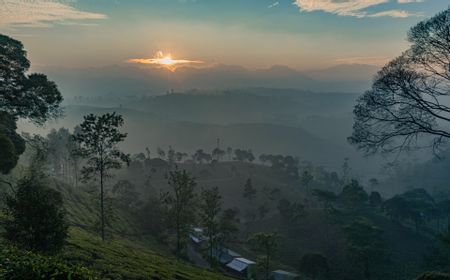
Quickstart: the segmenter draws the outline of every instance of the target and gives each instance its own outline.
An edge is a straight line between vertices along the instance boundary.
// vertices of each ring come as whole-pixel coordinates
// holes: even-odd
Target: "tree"
[[[306,213],[305,210],[305,206],[299,203],[292,203],[286,199],[282,199],[280,200],[279,200],[277,208],[282,218],[289,222],[294,223],[298,223],[302,217],[304,217]]]
[[[213,260],[213,250],[217,245],[219,238],[220,223],[221,201],[221,196],[218,187],[216,187],[209,189],[203,189],[201,193],[201,201],[199,209],[199,214],[202,224],[206,230],[205,232],[208,239],[208,246],[210,262],[214,261]]]
[[[257,190],[253,187],[252,180],[249,178],[248,178],[244,186],[244,190],[243,195],[244,198],[249,200],[251,203],[256,196],[257,192]]]
[[[197,150],[193,156],[192,156],[194,161],[201,164],[201,163],[206,162],[210,162],[212,159],[211,155],[204,152],[203,149],[198,149],[200,150]]]
[[[275,255],[277,250],[280,236],[276,233],[257,233],[252,235],[248,241],[251,247],[256,251],[263,254],[262,258],[260,258],[261,262],[258,262],[264,271],[265,279],[269,280],[270,267],[271,263],[270,262]]]
[[[163,194],[163,201],[167,208],[168,218],[170,225],[174,227],[176,235],[176,250],[177,256],[180,256],[183,246],[182,242],[187,235],[189,230],[189,226],[195,221],[195,208],[194,204],[195,200],[195,192],[194,192],[196,184],[195,179],[188,174],[185,170],[181,171],[176,168],[174,171],[170,171],[168,175],[168,183],[171,189],[172,190]]]
[[[381,206],[383,201],[382,202],[382,198],[379,192],[373,191],[372,191],[369,196],[369,205],[372,207],[377,208]]]
[[[226,153],[225,151],[220,149],[221,148],[215,148],[212,152],[212,158],[216,160],[217,161],[221,161],[225,155]]]
[[[372,267],[376,264],[383,262],[385,256],[384,243],[381,235],[382,231],[368,220],[364,218],[359,218],[344,228],[347,236],[347,249],[355,264],[360,265],[365,279],[370,280],[372,276]]]
[[[368,195],[365,191],[363,187],[359,185],[359,182],[353,179],[350,183],[345,186],[344,187],[339,197],[344,204],[350,208],[355,209],[361,208],[368,199]]]
[[[300,262],[299,271],[314,280],[319,279],[324,279],[322,278],[329,279],[329,267],[327,258],[322,255],[318,253],[308,253],[303,256]]]
[[[314,189],[313,192],[313,196],[315,196],[319,201],[323,202],[323,205],[324,209],[330,209],[333,207],[333,203],[337,200],[337,196],[334,192],[318,189]]]
[[[300,179],[302,184],[305,188],[307,193],[309,194],[309,185],[314,178],[308,171],[304,171]]]
[[[63,247],[67,234],[68,227],[65,218],[65,211],[63,207],[63,200],[61,194],[55,190],[48,188],[43,180],[31,175],[20,180],[14,194],[6,198],[6,208],[7,218],[5,224],[5,230],[4,237],[11,242],[27,250],[51,253],[57,253]]]
[[[8,174],[17,164],[19,157],[15,149],[15,147],[11,140],[7,137],[1,134],[0,135],[0,173],[4,174]]]
[[[240,222],[238,218],[238,211],[232,208],[224,210],[220,218],[219,226],[220,238],[219,243],[223,245],[234,240],[236,240],[236,236],[239,232],[239,228],[238,226]]]
[[[119,180],[112,188],[112,192],[116,197],[120,206],[129,211],[137,208],[134,206],[139,205],[139,194],[136,190],[134,184],[133,184],[127,180]]]
[[[26,57],[26,53],[21,42],[0,34],[0,110],[15,118],[26,118],[38,124],[43,124],[47,119],[60,116],[61,112],[60,107],[62,100],[62,96],[54,82],[47,80],[46,76],[42,74],[26,74],[30,67],[30,63]]]
[[[83,167],[81,172],[84,180],[92,179],[98,177],[100,181],[100,203],[101,235],[103,241],[105,238],[105,208],[104,204],[105,196],[104,188],[105,178],[110,177],[109,171],[113,169],[120,169],[123,162],[129,163],[129,156],[120,151],[117,145],[125,139],[128,134],[119,132],[119,129],[124,123],[122,116],[115,113],[108,113],[100,116],[90,114],[84,117],[84,121],[80,126],[80,131],[74,135],[75,140],[79,143],[79,153],[82,157],[87,158],[86,166]]]
[[[353,128],[353,134],[349,137],[349,141],[368,154],[379,152],[399,152],[421,147],[431,147],[434,152],[438,152],[443,143],[450,138],[450,132],[447,127],[450,120],[450,108],[446,100],[450,94],[450,63],[448,58],[450,54],[450,41],[447,36],[450,23],[450,8],[412,27],[408,34],[408,40],[411,44],[410,48],[398,57],[390,62],[376,75],[371,89],[359,98],[354,109],[355,122]]]
[[[0,163],[0,173],[7,174],[17,163],[18,158],[25,150],[25,142],[21,136],[16,132],[16,123],[19,118],[27,119],[37,124],[43,124],[47,119],[59,117],[61,113],[60,105],[62,101],[62,96],[57,88],[56,84],[48,80],[46,76],[42,74],[26,74],[30,67],[30,63],[26,56],[26,52],[23,47],[22,43],[7,36],[0,34],[0,144],[2,147],[2,153]]]

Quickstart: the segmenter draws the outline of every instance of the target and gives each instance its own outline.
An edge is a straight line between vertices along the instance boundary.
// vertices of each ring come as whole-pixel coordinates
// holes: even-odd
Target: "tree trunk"
[[[100,170],[100,191],[101,209],[101,233],[102,241],[106,240],[105,239],[105,226],[104,207],[104,193],[103,178],[104,174],[103,173],[103,167],[101,167]]]
[[[269,280],[269,269],[270,271],[269,267],[270,263],[269,256],[269,252],[266,257],[266,280]]]

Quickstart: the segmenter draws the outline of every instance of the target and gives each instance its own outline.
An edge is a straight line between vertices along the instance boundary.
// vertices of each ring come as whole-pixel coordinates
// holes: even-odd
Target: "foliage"
[[[368,195],[362,186],[359,185],[358,181],[354,180],[351,180],[351,182],[345,186],[339,196],[339,199],[347,206],[354,209],[361,208],[368,199]]]
[[[96,274],[84,267],[78,265],[74,266],[67,263],[59,259],[43,256],[30,252],[22,251],[10,246],[0,247],[0,279],[19,280],[33,280],[38,279],[61,280],[71,279],[72,280],[92,280],[97,279]]]
[[[318,253],[308,253],[310,254],[305,254],[302,258],[300,262],[299,271],[304,274],[313,279],[329,279],[329,268],[328,261],[326,257]]]
[[[63,208],[63,201],[60,193],[47,187],[41,179],[34,177],[26,177],[19,182],[16,191],[12,196],[8,196],[6,200],[6,211],[8,218],[5,223],[5,238],[18,246],[27,250],[38,251],[50,253],[58,252],[62,247],[67,234],[67,225],[65,219],[65,212]]]
[[[249,238],[248,242],[253,249],[258,252],[264,254],[259,259],[258,265],[262,268],[264,272],[265,278],[267,280],[269,279],[269,275],[271,264],[272,259],[275,255],[278,249],[280,236],[276,233],[256,233]]]
[[[108,113],[100,116],[90,114],[84,117],[84,121],[80,126],[80,131],[73,136],[79,144],[78,152],[81,156],[87,158],[87,165],[82,168],[82,174],[85,180],[90,179],[98,175],[100,182],[100,198],[101,234],[103,241],[105,238],[104,187],[104,179],[110,175],[108,170],[121,168],[123,162],[129,163],[129,156],[123,153],[118,149],[117,145],[125,139],[127,134],[121,133],[119,129],[124,123],[122,116],[115,113],[110,114]]]
[[[325,209],[329,209],[333,207],[333,201],[334,203],[337,199],[337,195],[333,192],[319,189],[314,189],[313,192],[313,196],[315,196],[319,201],[323,202],[324,206]]]
[[[127,180],[119,180],[112,188],[112,193],[114,194],[118,204],[126,210],[131,211],[136,209],[139,204],[139,194],[136,190],[134,184]]]
[[[376,208],[381,206],[383,202],[382,198],[379,192],[375,191],[372,191],[369,196],[369,205],[372,207]]]
[[[210,261],[214,260],[213,259],[213,249],[217,247],[219,241],[220,219],[219,215],[221,211],[221,196],[217,187],[209,189],[203,189],[201,193],[201,201],[199,207],[199,214],[202,226],[206,229],[205,233],[208,238],[208,245]]]
[[[408,34],[408,40],[411,44],[410,48],[397,58],[388,63],[376,76],[371,89],[359,98],[354,109],[355,120],[353,133],[349,141],[367,153],[404,151],[419,147],[431,147],[436,153],[441,145],[450,137],[450,132],[445,128],[450,116],[450,108],[445,101],[449,95],[450,80],[449,69],[450,42],[448,38],[448,31],[450,24],[450,8],[412,27]]]
[[[235,155],[234,160],[245,162],[245,161],[252,162],[256,159],[255,158],[251,150],[244,150],[238,149],[234,150],[234,152]]]
[[[255,197],[256,197],[257,191],[253,186],[252,181],[250,178],[248,178],[244,186],[243,197],[252,202]]]
[[[21,42],[4,35],[0,34],[0,146],[1,150],[0,161],[0,171],[3,175],[9,173],[17,164],[19,156],[25,151],[25,142],[21,136],[16,132],[17,127],[16,124],[18,118],[25,118],[38,124],[43,124],[47,119],[60,116],[61,111],[59,106],[62,101],[62,96],[53,82],[49,81],[45,75],[41,74],[26,74],[30,66],[26,53]]]
[[[82,264],[98,274],[101,279],[123,279],[132,280],[155,279],[178,279],[201,280],[224,280],[229,278],[220,274],[196,267],[189,263],[182,261],[176,259],[165,251],[149,249],[149,244],[141,240],[129,240],[122,237],[117,237],[104,242],[98,237],[78,228],[72,228],[70,232],[68,243],[62,255],[63,259],[71,263],[77,263]]]
[[[298,223],[302,217],[306,216],[305,206],[299,203],[292,203],[286,199],[280,199],[277,207],[279,212],[283,219],[284,219],[288,222],[294,223]]]
[[[21,42],[0,34],[0,110],[15,118],[26,118],[39,124],[43,123],[50,118],[60,116],[60,104],[62,101],[62,96],[54,82],[48,80],[46,76],[42,74],[26,74],[30,67],[30,63],[26,57],[26,53]]]
[[[236,236],[239,232],[239,225],[240,221],[238,218],[238,211],[234,209],[227,209],[225,210],[224,210],[220,218],[219,226],[219,230],[221,234],[219,242],[222,244],[230,242],[236,239]]]
[[[168,175],[168,183],[171,189],[170,191],[163,194],[163,201],[167,209],[166,209],[168,216],[169,225],[175,230],[176,236],[176,252],[179,257],[184,246],[183,243],[189,231],[189,227],[195,219],[195,209],[194,202],[196,197],[194,192],[196,184],[195,179],[188,174],[186,170],[181,171],[177,169],[170,171]]]
[[[15,149],[14,145],[10,139],[4,135],[0,134],[0,173],[4,174],[8,174],[17,164],[19,157]]]
[[[371,278],[373,266],[382,262],[386,253],[384,249],[384,243],[381,235],[382,231],[368,220],[364,218],[359,218],[344,228],[347,236],[347,250],[351,257],[357,265],[360,265],[365,279],[369,280]]]

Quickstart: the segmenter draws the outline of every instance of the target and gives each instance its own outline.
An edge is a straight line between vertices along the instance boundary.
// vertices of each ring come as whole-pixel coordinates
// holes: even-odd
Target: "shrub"
[[[31,252],[23,251],[8,246],[6,247],[0,247],[0,279],[19,280],[33,280],[37,279],[60,280],[64,280],[68,279],[73,280],[91,280],[98,279],[94,273],[83,267],[79,266],[73,266],[62,261],[56,258],[42,256]]]

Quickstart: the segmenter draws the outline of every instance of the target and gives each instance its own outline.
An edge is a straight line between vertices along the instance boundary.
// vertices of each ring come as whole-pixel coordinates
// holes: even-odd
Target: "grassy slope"
[[[81,188],[73,188],[55,180],[54,185],[62,194],[65,200],[65,205],[70,226],[67,244],[61,254],[62,258],[71,263],[84,265],[100,275],[101,279],[179,279],[200,280],[231,279],[222,275],[196,267],[191,264],[181,260],[177,260],[150,238],[138,238],[139,228],[132,216],[116,209],[114,214],[115,218],[112,224],[113,230],[109,230],[109,239],[103,243],[95,231],[95,224],[97,220],[97,216],[95,208],[94,197]]]

